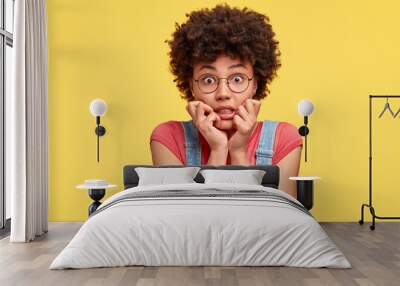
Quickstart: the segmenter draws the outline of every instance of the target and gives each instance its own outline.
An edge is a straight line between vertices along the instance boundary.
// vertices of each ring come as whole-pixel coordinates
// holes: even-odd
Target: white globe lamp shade
[[[314,107],[311,101],[307,99],[303,99],[305,100],[301,100],[298,105],[298,113],[303,116],[309,116],[313,111]]]
[[[94,99],[90,104],[90,111],[92,115],[96,117],[99,116],[103,116],[107,110],[107,105],[105,101],[101,99]]]

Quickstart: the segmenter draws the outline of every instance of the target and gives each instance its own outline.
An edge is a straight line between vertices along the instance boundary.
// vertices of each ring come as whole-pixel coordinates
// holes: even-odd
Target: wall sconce
[[[308,121],[308,116],[313,112],[314,108],[313,104],[310,100],[304,99],[299,102],[298,107],[298,113],[304,117],[304,125],[299,128],[298,131],[301,136],[305,137],[305,162],[307,162],[307,136],[309,133],[309,128],[307,127]]]
[[[99,137],[104,135],[106,133],[106,129],[102,126],[100,124],[100,117],[104,115],[107,110],[107,105],[105,101],[101,99],[94,99],[90,104],[90,111],[92,115],[96,117],[96,124],[97,126],[95,130],[95,134],[97,135],[97,162],[99,162]]]

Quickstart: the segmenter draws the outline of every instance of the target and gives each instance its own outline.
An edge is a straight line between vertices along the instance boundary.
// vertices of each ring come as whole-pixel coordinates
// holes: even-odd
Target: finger
[[[190,115],[194,120],[195,118],[195,113],[196,107],[198,104],[198,102],[189,102],[187,106],[186,107],[187,110]]]
[[[257,124],[257,122],[255,119],[251,118],[250,120],[246,120],[242,117],[237,114],[234,117],[234,123],[235,123],[237,128],[240,132],[244,134],[247,133],[252,133]],[[247,115],[250,117],[254,117],[254,115]]]
[[[202,103],[200,103],[197,105],[196,112],[196,120],[201,121],[202,121],[206,118],[205,113],[204,107]]]
[[[192,104],[188,103],[185,108],[186,108],[187,111],[190,115],[191,113],[191,109],[190,111],[191,107],[191,105]]]
[[[247,99],[245,102],[245,104],[244,104],[249,114],[254,114],[254,108],[253,101],[251,99]]]
[[[202,102],[201,103],[200,101],[198,106],[201,106],[203,110],[204,115],[207,116],[212,113],[214,112],[213,108],[210,106]]]
[[[202,103],[202,105],[204,109],[206,115],[208,115],[214,112],[213,108],[210,106],[204,103]]]
[[[194,114],[192,108],[192,106],[191,105],[187,105],[186,108],[186,109],[188,113],[192,118],[193,120],[194,118]]]
[[[218,115],[214,112],[210,113],[205,119],[205,123],[206,122],[213,124],[213,122],[218,120]]]
[[[257,121],[257,117],[260,109],[261,103],[260,101],[251,99],[249,104],[251,105],[252,112],[250,112],[250,117],[252,121]]]
[[[261,105],[261,101],[257,100],[253,100],[255,99],[251,100],[253,101],[254,111],[255,116],[257,117],[258,114],[260,110]]]
[[[248,99],[245,103],[247,109],[251,119],[255,121],[256,121],[260,108],[261,102],[257,100],[252,99]]]
[[[247,128],[246,130],[246,123],[239,115],[235,115],[233,118],[233,122],[237,130],[238,130],[242,133],[246,132]]]
[[[251,120],[249,113],[247,111],[243,105],[242,105],[237,109],[237,113],[236,114],[240,116],[244,121],[246,121],[250,122]]]

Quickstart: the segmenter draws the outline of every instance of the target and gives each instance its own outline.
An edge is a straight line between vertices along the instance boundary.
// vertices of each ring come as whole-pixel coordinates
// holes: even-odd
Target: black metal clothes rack
[[[393,98],[400,98],[400,95],[369,95],[369,204],[362,204],[361,209],[361,220],[358,221],[361,226],[364,222],[364,207],[368,207],[372,216],[372,224],[370,225],[370,229],[373,230],[375,229],[375,219],[388,220],[400,219],[400,217],[389,217],[379,216],[377,215],[373,206],[372,197],[372,102],[374,98],[386,98],[384,99]]]

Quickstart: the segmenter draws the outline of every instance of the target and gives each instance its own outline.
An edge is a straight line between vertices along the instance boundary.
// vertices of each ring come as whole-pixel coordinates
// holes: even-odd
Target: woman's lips
[[[233,119],[234,115],[235,115],[235,111],[230,109],[221,109],[216,112],[218,115],[222,120],[226,120]]]

